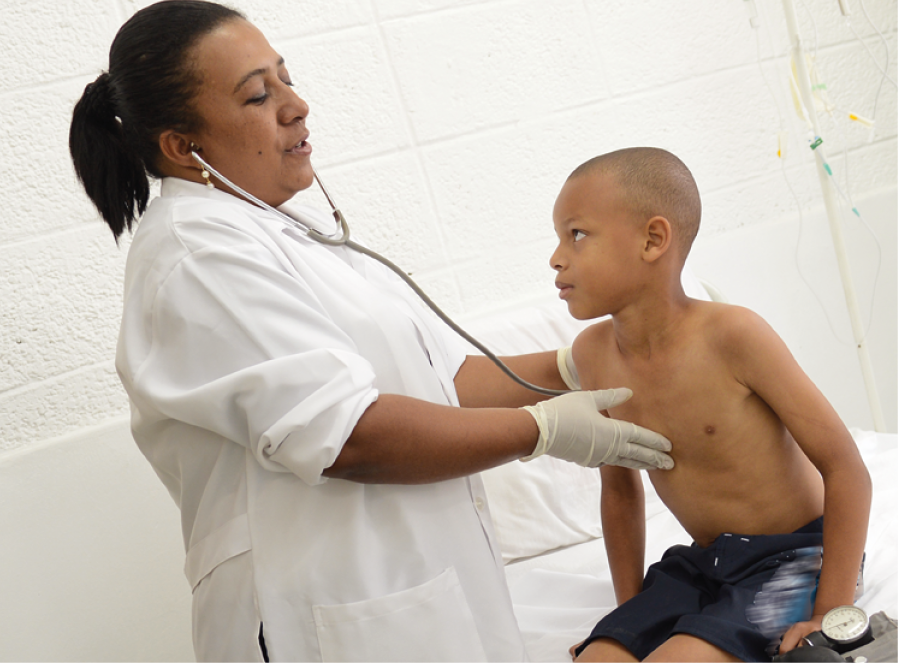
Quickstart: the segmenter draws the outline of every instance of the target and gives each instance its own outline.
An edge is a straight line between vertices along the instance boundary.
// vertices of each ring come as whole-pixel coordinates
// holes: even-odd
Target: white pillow
[[[541,554],[547,551],[601,537],[600,500],[600,474],[598,469],[589,469],[548,456],[544,456],[525,463],[517,461],[488,470],[482,474],[494,527],[504,563]]]

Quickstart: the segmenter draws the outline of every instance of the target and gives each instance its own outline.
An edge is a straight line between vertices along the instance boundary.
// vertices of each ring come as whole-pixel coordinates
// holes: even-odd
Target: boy
[[[702,204],[691,173],[677,157],[661,149],[632,147],[589,160],[573,172],[558,195],[553,214],[559,245],[551,259],[561,297],[577,320],[613,316],[584,330],[573,343],[572,356],[583,389],[606,389],[625,383],[636,394],[609,415],[655,430],[671,439],[674,470],[649,474],[657,493],[695,542],[690,546],[674,546],[643,578],[645,530],[642,484],[638,471],[617,467],[602,467],[602,516],[605,542],[618,608],[601,620],[587,640],[571,649],[576,660],[770,660],[764,649],[771,643],[758,624],[759,591],[778,573],[787,573],[789,561],[822,544],[825,550],[816,598],[812,599],[814,572],[805,593],[809,608],[783,636],[781,652],[793,649],[806,634],[819,629],[822,617],[829,609],[853,602],[864,546],[871,495],[870,480],[855,444],[836,413],[795,362],[781,340],[756,314],[738,307],[689,299],[681,287],[680,274],[699,225]]]

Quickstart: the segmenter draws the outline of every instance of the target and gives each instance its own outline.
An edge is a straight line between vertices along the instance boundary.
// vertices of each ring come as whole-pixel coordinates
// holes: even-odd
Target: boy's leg
[[[586,662],[634,662],[640,660],[625,647],[615,640],[608,638],[599,638],[590,643],[581,653],[579,656],[574,656],[574,650],[579,644],[571,648],[570,652],[573,660],[579,663]]]
[[[644,663],[682,663],[686,660],[690,663],[743,663],[738,658],[699,638],[683,634],[675,635],[644,659]],[[578,656],[573,659],[579,663],[636,663],[640,660],[634,656],[619,642],[606,638],[595,640]],[[574,656],[575,645],[571,650],[571,656]]]
[[[685,634],[675,634],[643,660],[653,662],[682,662],[686,661],[695,662],[734,662],[741,661],[741,659],[700,638]],[[603,660],[625,660],[623,659],[599,659]]]
[[[680,619],[686,615],[699,613],[703,605],[711,595],[697,580],[703,571],[689,558],[695,554],[692,546],[675,546],[666,552],[662,560],[650,566],[647,572],[642,591],[604,616],[585,640],[572,648],[571,653],[573,659],[576,651],[581,651],[576,661],[639,661],[667,640]]]

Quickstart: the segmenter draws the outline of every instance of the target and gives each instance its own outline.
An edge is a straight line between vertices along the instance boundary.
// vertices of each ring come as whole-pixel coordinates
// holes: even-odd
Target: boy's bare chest
[[[596,389],[627,387],[633,391],[632,399],[609,412],[609,416],[633,422],[662,434],[671,441],[674,470],[648,473],[659,496],[695,541],[709,542],[722,532],[790,531],[796,516],[787,495],[795,484],[806,481],[807,473],[802,470],[789,433],[772,409],[738,377],[723,348],[719,353],[713,343],[694,336],[674,352],[638,361],[622,355],[618,347],[595,334],[592,343],[575,346],[575,357],[583,388]],[[805,518],[814,509],[804,509],[796,519]]]
[[[626,387],[633,391],[633,398],[610,412],[611,416],[633,422],[661,433],[675,443],[681,459],[695,451],[704,455],[721,445],[725,447],[738,438],[750,411],[757,406],[751,392],[735,378],[724,361],[700,347],[688,347],[664,357],[655,357],[648,361],[627,361],[605,348],[595,347],[594,361],[586,363],[580,377],[583,388],[598,389]]]

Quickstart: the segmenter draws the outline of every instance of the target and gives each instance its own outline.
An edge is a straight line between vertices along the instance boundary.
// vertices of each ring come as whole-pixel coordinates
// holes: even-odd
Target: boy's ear
[[[673,238],[672,228],[670,223],[666,218],[659,216],[654,216],[646,224],[644,228],[644,242],[642,254],[642,258],[647,262],[654,262],[667,252],[671,245]]]

